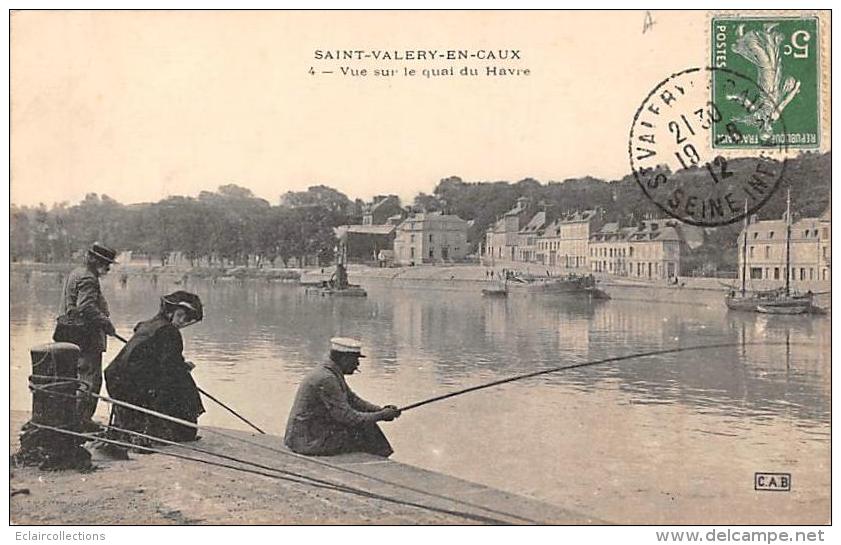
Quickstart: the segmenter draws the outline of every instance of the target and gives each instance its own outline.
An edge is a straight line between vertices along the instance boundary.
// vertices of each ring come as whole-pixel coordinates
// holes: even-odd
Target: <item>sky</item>
[[[614,180],[629,173],[628,137],[633,115],[651,89],[671,73],[709,63],[708,21],[706,12],[652,12],[645,33],[646,12],[252,12],[92,12],[13,12],[11,28],[11,203],[25,205],[80,200],[88,193],[106,194],[123,203],[156,201],[169,195],[193,195],[235,182],[276,205],[281,194],[321,183],[358,199],[392,192],[408,202],[419,192],[431,193],[440,179],[455,175],[469,182],[534,178],[544,182],[588,175]],[[520,59],[394,59],[332,60],[316,58],[316,50],[386,52],[467,50],[469,54],[516,50]],[[485,77],[486,67],[529,70],[528,76]],[[457,75],[424,77],[422,70],[451,68]],[[368,69],[368,77],[343,75],[341,68]],[[458,76],[463,67],[479,69],[481,76]],[[395,76],[373,76],[374,69],[396,69]]]

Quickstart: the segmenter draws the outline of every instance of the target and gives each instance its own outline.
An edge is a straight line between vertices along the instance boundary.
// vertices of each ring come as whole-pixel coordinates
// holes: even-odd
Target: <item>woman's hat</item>
[[[117,253],[116,251],[97,242],[94,242],[88,250],[88,254],[100,260],[110,264],[114,264],[118,262],[115,259]]]
[[[176,307],[186,309],[191,320],[195,321],[199,321],[203,319],[203,307],[200,299],[198,295],[180,290],[161,297],[162,304],[168,307]]]

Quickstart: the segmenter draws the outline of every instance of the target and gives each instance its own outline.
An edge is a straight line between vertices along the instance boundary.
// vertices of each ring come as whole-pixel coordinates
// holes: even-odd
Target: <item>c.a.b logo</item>
[[[756,472],[754,478],[754,489],[758,491],[778,491],[787,492],[791,490],[791,474],[787,473],[770,473]]]

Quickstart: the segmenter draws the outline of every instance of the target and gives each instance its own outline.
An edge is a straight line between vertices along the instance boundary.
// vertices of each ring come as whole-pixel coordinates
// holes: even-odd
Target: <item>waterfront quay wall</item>
[[[392,460],[361,453],[313,458],[291,455],[278,437],[241,431],[206,428],[199,446],[206,451],[222,453],[247,461],[362,491],[364,494],[352,494],[329,488],[313,487],[158,454],[146,455],[129,454],[131,460],[115,460],[91,448],[96,471],[83,473],[76,471],[42,471],[35,467],[14,467],[10,477],[10,518],[13,524],[115,525],[162,524],[416,524],[427,525],[502,524],[602,524],[606,521],[534,499]],[[19,449],[18,432],[30,413],[12,410],[10,417],[10,454]],[[227,462],[211,456],[164,446],[161,450],[215,462]],[[243,463],[236,466],[255,469]]]
[[[488,271],[494,269],[494,279],[498,279],[503,269],[539,276],[545,276],[548,268],[538,264],[512,263],[491,268],[479,265],[450,265],[389,268],[372,268],[352,265],[349,270],[349,281],[368,287],[382,285],[428,289],[480,290],[491,282]],[[613,299],[684,303],[723,304],[724,295],[733,287],[738,288],[737,280],[705,277],[679,277],[677,285],[662,279],[649,280],[594,274],[598,287],[607,292]],[[830,302],[830,281],[815,281],[796,284],[799,291],[811,290],[818,295],[816,300],[820,306],[828,307]],[[549,268],[550,275],[555,276],[567,274],[590,274],[581,270]],[[747,289],[769,289],[780,287],[779,283],[766,282],[761,285],[753,282]],[[319,274],[305,273],[301,279],[317,279]],[[332,271],[325,270],[324,279],[328,279]]]

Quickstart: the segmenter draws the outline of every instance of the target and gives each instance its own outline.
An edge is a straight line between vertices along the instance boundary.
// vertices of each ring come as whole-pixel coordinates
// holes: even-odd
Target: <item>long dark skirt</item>
[[[111,426],[171,441],[182,442],[194,441],[197,437],[197,430],[193,428],[140,412],[132,409],[114,405],[111,412]],[[154,442],[136,435],[113,430],[108,431],[107,438],[126,442],[141,446],[153,446]],[[197,418],[180,418],[195,423],[197,422]]]

